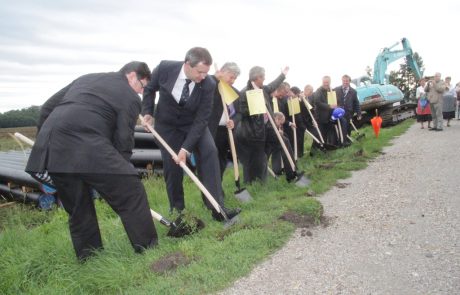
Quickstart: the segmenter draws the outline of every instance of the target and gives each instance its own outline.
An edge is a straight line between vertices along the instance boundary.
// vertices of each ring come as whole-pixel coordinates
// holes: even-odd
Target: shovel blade
[[[326,143],[325,142],[323,146],[326,150],[330,150],[329,151],[338,149],[338,146]]]
[[[249,193],[246,189],[242,188],[244,189],[239,190],[235,192],[235,198],[236,198],[243,203],[247,203],[251,201],[252,199],[251,195]]]
[[[311,182],[310,179],[309,179],[304,176],[302,176],[295,182],[296,186],[300,187],[304,188],[302,187],[307,187],[309,186]]]
[[[225,221],[224,225],[224,229],[226,229],[234,225],[240,221],[239,215],[237,215],[232,218],[226,221]]]

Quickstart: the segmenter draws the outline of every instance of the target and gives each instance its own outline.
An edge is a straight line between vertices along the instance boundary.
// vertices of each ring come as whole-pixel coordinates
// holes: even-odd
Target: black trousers
[[[238,138],[238,154],[241,162],[243,166],[243,179],[244,183],[248,184],[257,180],[265,181],[267,177],[267,158],[265,152],[265,141],[252,141],[242,138]]]
[[[226,126],[218,126],[216,133],[215,139],[215,144],[218,151],[218,157],[221,175],[221,179],[222,178],[226,168],[227,164],[228,157],[230,149],[230,145],[229,140],[227,128]]]
[[[197,165],[197,169],[203,184],[221,207],[224,207],[222,192],[220,171],[217,148],[207,127],[199,139],[194,150],[188,152],[193,152],[195,156]],[[184,172],[181,167],[174,162],[170,154],[161,146],[161,151],[167,192],[170,205],[170,210],[176,209],[182,211],[185,207],[183,184],[182,185]],[[178,153],[188,133],[178,130],[172,130],[170,129],[165,132],[160,132],[160,127],[157,130],[163,138],[177,154]]]
[[[296,129],[297,143],[297,157],[299,158],[303,157],[304,153],[304,149],[305,131],[307,129],[303,128],[300,128],[300,127]]]
[[[120,217],[129,239],[136,252],[141,252],[146,248],[152,247],[157,244],[157,235],[151,214],[144,187],[138,176],[134,175],[92,174],[79,174],[49,173],[56,186],[58,194],[64,208],[69,215],[69,226],[72,242],[77,256],[81,261],[92,255],[94,250],[103,249],[94,203],[90,188],[94,188]]]
[[[278,138],[268,138],[265,147],[265,152],[268,158],[272,157],[272,168],[274,163],[274,156],[276,165],[277,163],[282,161],[286,175],[286,178],[289,180],[295,177],[294,171],[291,166],[287,156],[280,143]],[[291,145],[287,137],[283,135],[282,137],[285,144],[287,148],[288,152],[293,160],[294,162],[294,153],[292,149]],[[275,172],[275,168],[273,168],[274,173],[279,173]]]

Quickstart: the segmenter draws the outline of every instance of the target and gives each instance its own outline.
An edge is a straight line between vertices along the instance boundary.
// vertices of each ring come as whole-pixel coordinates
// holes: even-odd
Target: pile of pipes
[[[160,151],[157,143],[152,134],[146,131],[142,126],[138,125],[135,129],[135,133],[134,136],[135,140],[135,144],[132,155],[131,159],[131,163],[135,166],[139,173],[143,175],[147,174],[156,173],[162,173],[162,160]]]
[[[6,199],[10,199],[27,203],[33,202],[41,208],[45,209],[50,208],[55,201],[55,197],[48,193],[44,187],[37,181],[24,171],[29,156],[29,152],[18,151],[0,152],[0,196]]]
[[[52,206],[52,203],[55,203],[55,199],[48,189],[24,171],[30,154],[30,150],[24,151],[16,151],[0,152],[0,198],[11,199],[27,203],[32,202],[45,209]],[[150,175],[153,173],[162,173],[162,161],[160,151],[151,133],[147,133],[142,126],[136,126],[135,139],[135,147],[130,161],[142,176]]]

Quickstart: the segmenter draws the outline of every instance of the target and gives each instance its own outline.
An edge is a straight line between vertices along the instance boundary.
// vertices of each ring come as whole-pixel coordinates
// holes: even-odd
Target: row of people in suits
[[[250,116],[245,90],[262,89],[268,113],[276,119],[278,129],[284,123],[282,113],[273,113],[271,94],[284,82],[288,67],[270,84],[264,86],[265,72],[262,67],[252,67],[247,85],[240,93],[240,98],[234,103],[231,122],[223,120],[217,85],[221,79],[231,85],[239,74],[235,64],[228,63],[214,76],[208,75],[212,62],[212,57],[206,48],[196,47],[189,50],[183,61],[161,61],[151,73],[146,63],[140,62],[127,63],[119,72],[90,74],[80,77],[51,97],[42,107],[36,142],[31,152],[26,170],[33,175],[40,173],[49,173],[69,218],[69,228],[76,255],[83,261],[103,247],[90,189],[96,189],[120,217],[132,245],[137,253],[154,246],[159,242],[151,216],[145,190],[134,168],[129,161],[134,144],[134,130],[139,113],[143,114],[145,123],[152,125],[178,155],[174,158],[161,146],[167,194],[171,210],[182,211],[185,207],[184,191],[182,185],[183,173],[178,164],[185,161],[192,152],[196,157],[199,175],[204,185],[230,219],[239,213],[239,209],[229,209],[225,207],[221,183],[224,164],[219,159],[220,140],[225,141],[223,126],[234,128],[246,183],[267,177],[267,159],[271,153],[280,151],[280,143],[276,142],[266,114]],[[213,219],[223,220],[222,214],[211,208]],[[288,179],[296,178],[295,168],[286,172]],[[288,138],[283,136],[286,146],[290,145]],[[143,94],[142,104],[138,98],[138,94]],[[217,118],[218,124],[212,122],[213,115]],[[289,166],[283,156],[285,168]]]

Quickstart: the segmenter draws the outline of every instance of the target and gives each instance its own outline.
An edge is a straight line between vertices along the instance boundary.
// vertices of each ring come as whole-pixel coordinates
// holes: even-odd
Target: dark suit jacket
[[[266,138],[265,123],[263,114],[256,115],[250,116],[249,109],[247,100],[246,91],[253,89],[252,83],[248,81],[247,87],[243,88],[240,93],[240,97],[238,106],[238,110],[241,120],[238,125],[236,131],[237,138],[242,139],[248,141],[252,141],[265,142]],[[271,98],[271,93],[278,88],[285,78],[285,74],[280,74],[274,81],[267,85],[262,86],[263,92],[265,100],[265,103],[270,113],[273,115],[272,103]]]
[[[339,86],[334,89],[336,92],[337,98],[337,102],[338,106],[343,107],[346,112],[347,121],[352,117],[354,113],[357,113],[359,117],[361,114],[361,112],[356,90],[350,87],[346,97],[344,95],[343,91],[342,86]]]
[[[40,129],[30,155],[26,169],[29,172],[41,172],[45,169],[52,173],[89,173],[112,174],[138,174],[129,161],[134,147],[134,128],[141,109],[140,99],[136,92],[130,87],[124,74],[118,72],[108,73],[89,74],[79,78],[50,98],[43,106],[39,121]]]
[[[181,147],[192,153],[198,140],[202,135],[207,127],[209,118],[212,110],[213,100],[216,85],[213,79],[208,76],[199,83],[196,84],[187,102],[184,106],[180,106],[171,94],[184,62],[178,61],[161,61],[159,65],[153,70],[151,80],[144,90],[144,94],[142,102],[142,114],[149,114],[154,116],[155,120],[155,128],[161,135],[178,130],[188,134],[187,135]],[[157,90],[159,93],[159,101],[155,107],[155,98]]]
[[[220,83],[214,75],[211,75],[212,79],[214,80],[216,84],[216,88],[214,93],[213,102],[213,108],[211,112],[211,114],[208,121],[208,127],[210,131],[213,138],[215,138],[217,131],[218,126],[223,113],[223,106],[222,99],[220,93],[218,89],[218,84]],[[237,125],[238,118],[235,113],[234,115],[230,118],[234,120],[235,126]],[[233,90],[239,95],[239,91],[235,88],[232,86]],[[234,108],[235,106],[235,101],[233,104]]]
[[[332,112],[332,108],[328,105],[327,98],[327,90],[322,87],[321,87],[317,89],[313,95],[314,106],[316,111],[316,115],[318,122],[319,123],[324,124],[329,123]]]

